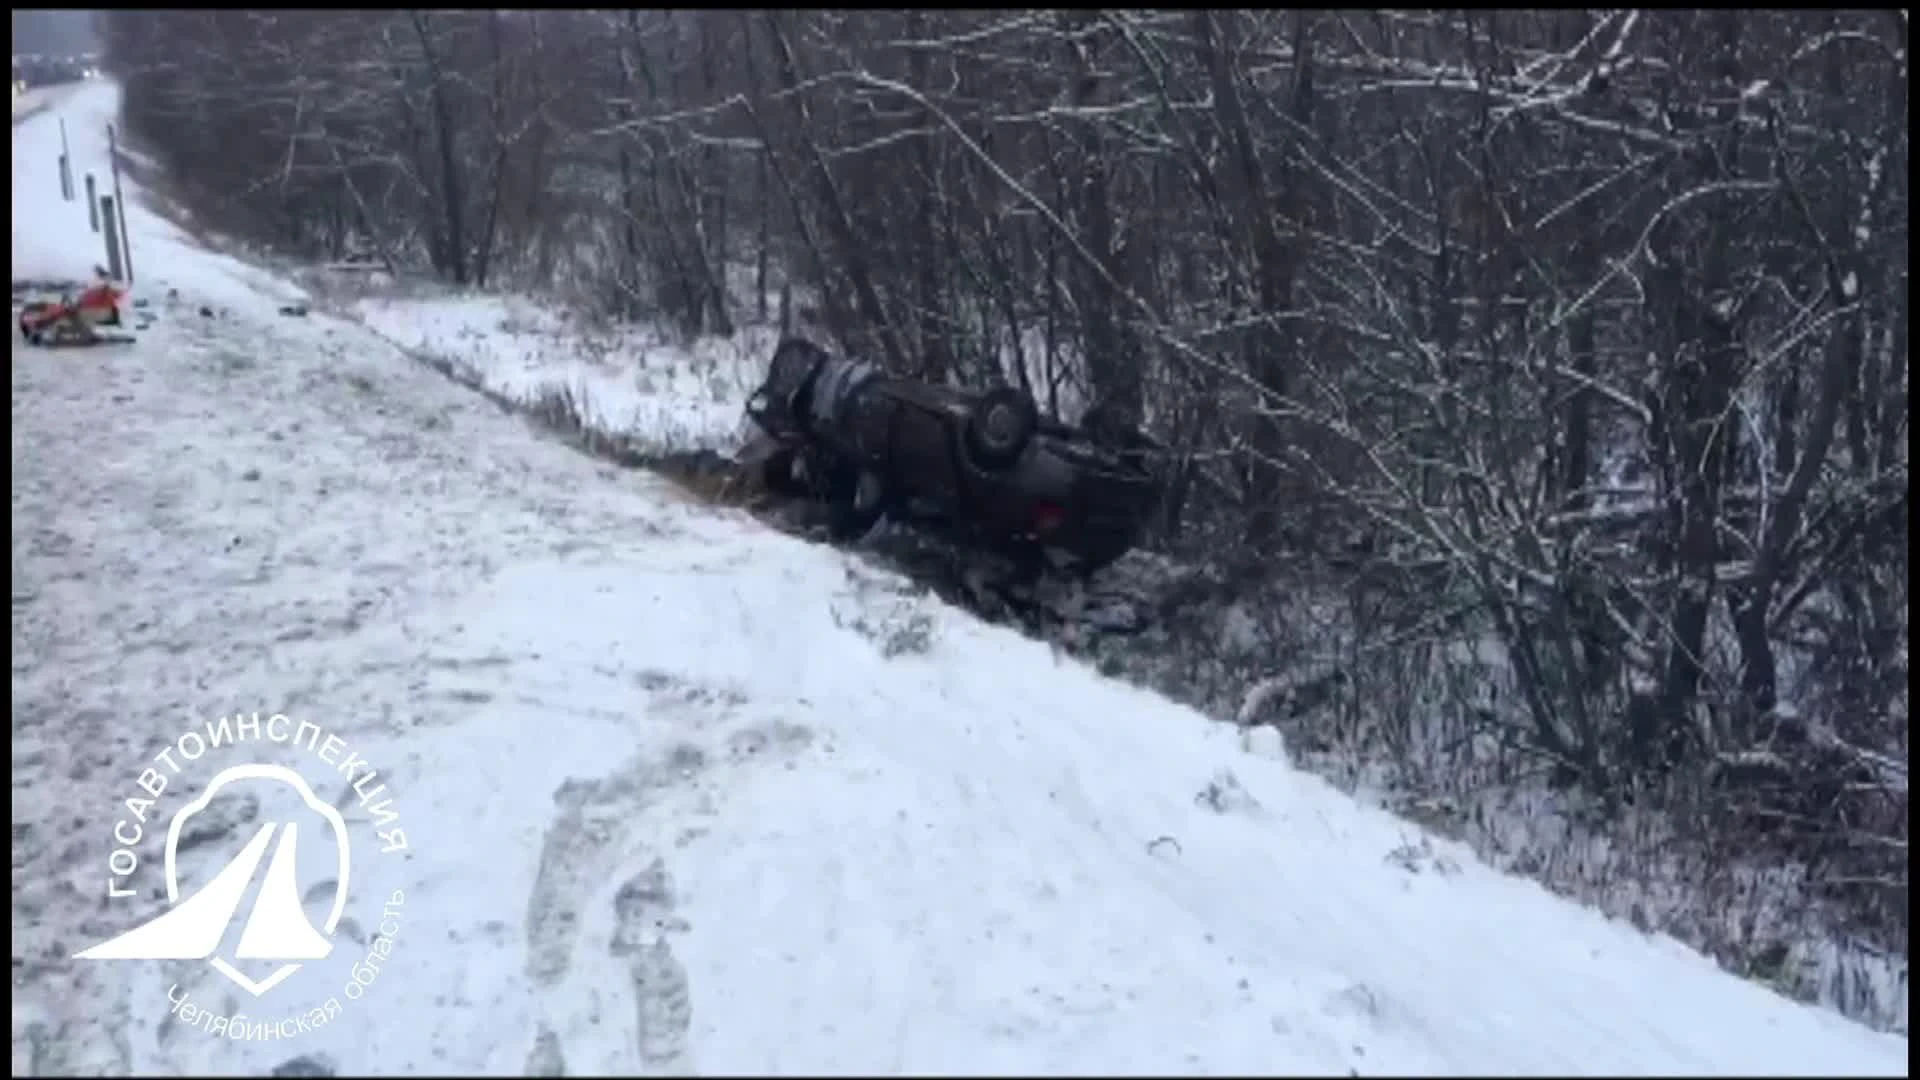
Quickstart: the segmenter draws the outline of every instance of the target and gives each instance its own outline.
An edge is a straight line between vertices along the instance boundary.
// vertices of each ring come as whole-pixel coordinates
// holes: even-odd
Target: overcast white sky
[[[13,54],[69,54],[93,51],[98,47],[93,28],[93,10],[21,10],[12,11]]]

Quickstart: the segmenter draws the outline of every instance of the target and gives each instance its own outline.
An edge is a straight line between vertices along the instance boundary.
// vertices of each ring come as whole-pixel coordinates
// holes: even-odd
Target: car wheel
[[[773,419],[777,424],[805,431],[808,426],[808,412],[814,384],[823,355],[818,348],[803,340],[791,338],[781,341],[770,361],[766,383],[749,403],[749,408]]]
[[[853,542],[865,537],[874,527],[887,509],[888,491],[878,476],[856,467],[837,466],[829,476],[827,495],[829,537],[837,542]]]
[[[967,449],[975,464],[984,469],[996,471],[1010,467],[1024,452],[1039,426],[1038,409],[1031,397],[1012,387],[999,387],[985,393],[973,407],[968,417],[966,428]]]
[[[794,473],[799,456],[797,450],[788,448],[775,451],[761,464],[761,478],[764,488],[771,493],[788,498],[800,498],[811,494],[806,482]]]

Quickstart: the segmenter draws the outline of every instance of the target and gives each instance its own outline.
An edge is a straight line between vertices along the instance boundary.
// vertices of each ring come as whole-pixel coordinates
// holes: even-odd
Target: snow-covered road
[[[12,97],[13,122],[17,125],[51,107],[57,105],[83,84],[77,83],[65,83],[29,89]]]
[[[849,559],[690,502],[656,479],[594,465],[345,321],[277,315],[289,287],[192,242],[138,205],[129,209],[139,285],[159,316],[137,344],[69,352],[13,348],[13,1062],[15,1073],[263,1073],[300,1055],[347,1073],[1335,1073],[1905,1075],[1908,1045],[1723,974],[1707,960],[1484,869],[1467,852],[1351,800],[1191,712],[1111,682]],[[258,711],[295,736],[232,741],[176,774],[157,815],[226,763],[267,760],[300,768],[346,817],[357,861],[335,954],[254,999],[199,960],[85,961],[72,955],[167,909],[160,828],[127,845],[139,868],[118,878],[111,860],[142,771],[210,722]],[[15,278],[92,264],[83,210],[60,202],[46,158],[54,113],[15,128]],[[369,801],[297,736],[304,721],[379,768],[407,842],[389,855]],[[116,106],[110,84],[62,102],[80,168],[100,168],[97,133]],[[239,843],[239,819],[182,847],[182,877],[203,881]],[[248,1038],[211,1034],[200,1010],[243,1027]],[[301,1032],[279,1023],[317,1008],[325,1022]]]

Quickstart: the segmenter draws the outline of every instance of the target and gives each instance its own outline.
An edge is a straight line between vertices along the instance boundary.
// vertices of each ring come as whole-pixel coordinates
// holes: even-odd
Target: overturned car
[[[1086,576],[1108,565],[1136,545],[1161,496],[1154,472],[1155,447],[1144,435],[1097,409],[1077,428],[1042,417],[1031,397],[1010,386],[975,392],[889,376],[872,365],[833,355],[802,339],[786,339],[776,348],[766,380],[747,402],[747,415],[764,435],[750,461],[770,491],[825,501],[830,535],[842,540],[862,537],[884,516],[1009,555],[1028,574],[1054,570]]]

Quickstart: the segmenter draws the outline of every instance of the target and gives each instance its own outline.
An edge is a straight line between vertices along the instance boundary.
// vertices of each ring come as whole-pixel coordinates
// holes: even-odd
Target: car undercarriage
[[[753,459],[766,489],[786,496],[811,498],[825,505],[829,535],[842,540],[862,536],[884,517],[1009,557],[1026,575],[1057,571],[1087,577],[1137,545],[1160,498],[1153,443],[1137,431],[1108,421],[1074,426],[1042,416],[1030,396],[1009,385],[978,391],[894,377],[867,363],[837,357],[801,339],[787,339],[776,350],[765,381],[749,400],[747,412],[762,435]]]

